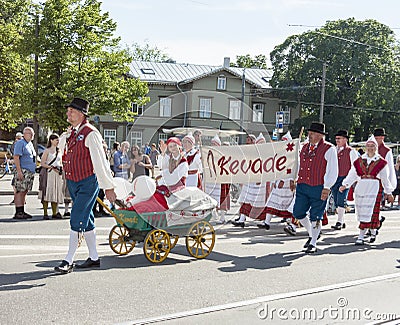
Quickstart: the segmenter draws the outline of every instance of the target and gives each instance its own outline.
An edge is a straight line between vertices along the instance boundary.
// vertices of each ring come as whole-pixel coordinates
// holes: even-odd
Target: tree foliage
[[[345,20],[329,21],[321,28],[298,35],[294,35],[289,37],[271,52],[271,62],[273,66],[274,72],[271,82],[272,87],[279,88],[278,95],[291,106],[301,103],[303,114],[302,118],[296,122],[295,127],[307,126],[313,120],[318,120],[320,105],[322,69],[324,61],[326,64],[326,79],[324,119],[330,134],[334,134],[340,128],[348,129],[355,134],[355,140],[366,139],[375,126],[386,126],[392,136],[392,141],[400,136],[399,128],[390,128],[394,123],[398,124],[400,115],[399,86],[399,57],[398,47],[393,32],[389,27],[374,20],[357,21],[353,18]]]
[[[119,45],[120,39],[113,36],[117,25],[110,18],[108,13],[101,13],[101,3],[95,0],[48,0],[36,9],[32,5],[30,9],[31,18],[23,34],[24,47],[29,51],[26,56],[31,67],[29,79],[31,84],[24,91],[26,98],[23,117],[34,115],[42,126],[48,127],[54,130],[62,130],[67,125],[64,105],[76,96],[89,100],[91,104],[90,115],[110,113],[117,120],[133,121],[134,115],[130,109],[132,101],[143,105],[148,100],[146,96],[148,89],[146,84],[129,77],[131,59],[127,50],[121,50]],[[32,57],[37,57],[37,75],[34,74],[35,64]]]
[[[267,58],[265,55],[261,54],[257,55],[253,58],[248,54],[246,55],[242,55],[236,56],[236,61],[237,62],[229,64],[233,67],[248,68],[252,68],[267,69]]]
[[[161,50],[155,46],[153,47],[148,44],[141,45],[138,43],[134,43],[129,47],[127,48],[128,52],[132,59],[132,60],[139,61],[162,62],[174,62],[173,60],[169,58],[168,54],[165,53]]]

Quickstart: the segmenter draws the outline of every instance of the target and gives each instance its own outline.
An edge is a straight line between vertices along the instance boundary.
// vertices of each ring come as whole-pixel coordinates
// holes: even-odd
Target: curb
[[[0,191],[0,195],[12,195],[13,197],[14,193],[13,191],[12,191]],[[28,195],[38,195],[38,191],[31,191],[26,194]]]

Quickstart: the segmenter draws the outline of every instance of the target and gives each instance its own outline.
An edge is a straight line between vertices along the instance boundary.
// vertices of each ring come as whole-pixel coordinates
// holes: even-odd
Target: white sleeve
[[[188,175],[188,170],[189,168],[187,162],[183,163],[180,163],[171,174],[168,169],[165,169],[161,170],[162,182],[160,182],[160,185],[165,184],[163,185],[171,186],[176,184],[180,181],[182,177],[187,177]]]
[[[353,148],[350,152],[350,162],[352,166],[354,162],[354,161],[358,159],[359,156],[356,150],[354,149]]]
[[[161,154],[158,157],[157,161],[157,165],[158,165],[160,170],[167,169],[169,165],[169,157],[166,153],[163,157]]]
[[[391,184],[394,189],[397,185],[397,179],[395,170],[394,165],[394,160],[392,150],[389,150],[385,157],[384,157],[387,162],[388,170],[388,177]],[[386,192],[384,193],[390,193],[388,192],[384,191]]]
[[[331,146],[331,148],[327,150],[327,151],[324,156],[327,162],[325,175],[324,176],[324,188],[326,188],[330,189],[335,183],[337,179],[338,175],[338,163],[337,152],[335,147]]]
[[[360,178],[357,174],[356,170],[354,166],[354,164],[352,164],[348,174],[342,182],[342,185],[346,187],[346,188],[350,188],[352,184],[356,181],[360,180]]]
[[[388,164],[378,173],[377,177],[380,178],[384,191],[384,193],[389,194],[390,194],[394,191],[395,187],[396,186],[393,186],[391,181],[390,180],[390,175],[389,164]]]
[[[85,146],[89,149],[94,171],[96,175],[100,188],[105,189],[112,189],[115,187],[113,181],[110,168],[105,155],[103,148],[102,142],[102,138],[99,132],[94,130],[87,135],[85,142]]]

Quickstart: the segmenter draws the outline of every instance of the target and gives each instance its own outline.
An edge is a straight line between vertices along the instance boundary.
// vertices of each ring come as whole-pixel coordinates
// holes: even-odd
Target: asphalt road
[[[317,254],[307,256],[301,251],[306,238],[304,230],[292,238],[282,231],[283,225],[275,219],[269,231],[258,229],[252,221],[243,229],[225,225],[216,227],[216,244],[212,253],[205,260],[196,260],[187,253],[184,240],[181,239],[162,264],[152,264],[145,259],[140,243],[128,256],[115,256],[108,244],[108,234],[115,221],[110,217],[96,219],[99,252],[102,259],[101,269],[92,270],[77,270],[67,275],[55,275],[53,269],[67,253],[69,228],[68,220],[42,220],[40,205],[35,195],[28,195],[26,210],[35,216],[31,221],[14,221],[9,182],[7,178],[0,181],[0,324],[136,324],[155,323],[178,324],[253,324],[271,323],[294,324],[302,323],[339,324],[381,323],[385,320],[397,318],[393,323],[400,323],[400,309],[398,305],[398,294],[400,287],[400,270],[396,261],[400,256],[400,211],[385,211],[386,220],[375,244],[362,247],[354,245],[358,228],[353,214],[346,214],[347,229],[333,232],[325,225]],[[76,256],[77,262],[87,259],[87,248],[83,244]],[[234,218],[239,206],[233,206],[228,217]],[[331,216],[331,225],[336,220]]]

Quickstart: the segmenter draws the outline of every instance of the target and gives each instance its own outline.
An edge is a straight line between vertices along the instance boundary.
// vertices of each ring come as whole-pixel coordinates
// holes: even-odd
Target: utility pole
[[[323,123],[324,105],[325,90],[326,76],[326,67],[327,65],[325,61],[323,64],[322,78],[321,93],[321,102],[320,111],[319,122]]]
[[[245,72],[246,68],[243,68],[242,81],[241,98],[240,117],[240,131],[243,132],[244,110],[245,92]],[[244,143],[244,139],[243,135],[240,135],[240,139],[241,139],[240,143],[242,144]]]

